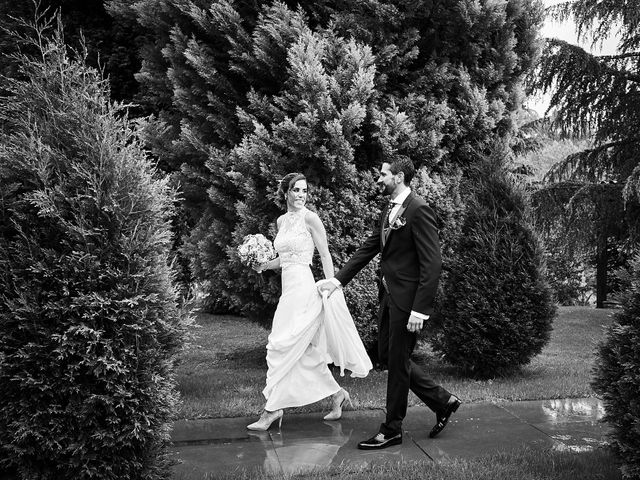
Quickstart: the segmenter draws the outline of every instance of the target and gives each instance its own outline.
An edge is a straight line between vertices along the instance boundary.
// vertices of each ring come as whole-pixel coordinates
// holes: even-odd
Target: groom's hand
[[[336,284],[330,280],[329,279],[325,279],[317,282],[316,281],[316,286],[318,290],[318,291],[322,296],[322,293],[326,291],[329,298],[333,292],[338,288]]]
[[[407,330],[410,332],[418,332],[422,329],[423,323],[423,319],[420,318],[412,314],[409,318],[407,325]]]

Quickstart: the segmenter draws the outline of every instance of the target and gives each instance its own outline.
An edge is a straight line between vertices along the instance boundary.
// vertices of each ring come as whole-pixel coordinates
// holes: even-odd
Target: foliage
[[[518,162],[531,167],[533,177],[531,181],[538,182],[542,182],[547,173],[558,163],[571,155],[589,148],[593,143],[586,139],[570,138],[555,138],[544,135],[541,135],[540,142],[540,147],[524,154],[518,158]]]
[[[171,241],[170,216],[177,197],[146,157],[137,127],[128,120],[121,106],[109,103],[108,88],[98,72],[85,64],[86,54],[68,55],[58,17],[58,29],[49,38],[46,27],[36,27],[31,43],[40,53],[37,58],[19,57],[21,80],[5,80],[4,88],[11,94],[0,99],[0,292],[0,392],[0,470],[13,472],[25,479],[78,479],[167,478],[169,474],[165,449],[169,441],[169,424],[178,401],[173,372],[173,358],[181,346],[188,316],[178,308],[173,272],[168,263]]]
[[[561,305],[589,305],[592,301],[595,290],[595,276],[593,270],[585,266],[586,260],[582,261],[578,260],[567,254],[565,249],[560,246],[545,244],[547,272],[547,276],[549,284],[553,292],[555,301]]]
[[[319,213],[325,225],[330,246],[337,265],[363,239],[379,210],[367,212],[368,202],[374,195],[371,176],[356,172],[353,166],[354,146],[360,137],[357,133],[371,106],[374,74],[373,59],[367,47],[337,37],[312,33],[304,24],[302,14],[276,7],[261,18],[257,30],[267,32],[273,29],[285,29],[281,36],[291,38],[292,43],[285,50],[289,65],[281,75],[286,75],[283,90],[276,95],[250,96],[247,108],[238,111],[247,131],[242,142],[232,149],[228,157],[211,156],[207,166],[219,176],[225,175],[238,191],[240,198],[233,207],[235,219],[231,242],[220,236],[215,240],[231,262],[217,266],[218,291],[226,295],[248,315],[269,322],[271,310],[263,314],[261,308],[272,309],[279,294],[278,277],[271,277],[269,285],[261,289],[262,299],[251,299],[249,288],[256,284],[256,274],[239,265],[234,248],[247,233],[265,232],[275,236],[274,222],[283,205],[277,196],[278,180],[291,171],[303,171],[312,184],[313,201],[322,206]],[[364,315],[372,309],[358,304],[371,299],[371,294],[359,297],[349,293],[353,311]],[[259,59],[264,57],[257,44],[253,57],[245,56],[247,70],[260,67]],[[366,291],[375,291],[374,276],[365,279]],[[248,289],[240,289],[230,278],[242,278]],[[289,25],[297,25],[302,29],[295,37],[289,30]],[[201,258],[198,251],[191,251],[195,259]],[[362,290],[363,285],[354,285],[354,291]],[[265,43],[258,36],[255,43]],[[370,317],[359,323],[370,323]]]
[[[513,370],[528,363],[548,341],[555,310],[550,289],[546,282],[542,248],[531,223],[528,203],[524,191],[505,172],[504,151],[498,150],[478,166],[474,178],[463,183],[462,190],[468,195],[464,201],[466,208],[460,234],[454,247],[456,254],[446,266],[444,294],[439,304],[440,328],[433,340],[434,349],[442,354],[445,359],[469,373],[481,377],[490,377]]]
[[[328,230],[330,248],[338,268],[373,227],[380,203],[371,186],[372,170],[397,155],[406,155],[428,175],[437,175],[451,192],[473,160],[473,152],[486,150],[487,142],[497,136],[509,138],[515,128],[511,117],[523,101],[522,77],[535,61],[541,12],[538,2],[515,0],[501,3],[453,2],[310,2],[213,2],[162,0],[131,2],[111,0],[111,10],[135,19],[152,34],[143,51],[143,65],[139,76],[145,102],[158,111],[157,121],[148,131],[147,140],[163,169],[170,171],[183,188],[189,220],[194,227],[181,252],[192,261],[193,276],[208,289],[208,309],[241,311],[268,325],[278,291],[278,277],[271,274],[259,279],[254,273],[241,269],[232,251],[246,233],[275,233],[272,223],[281,212],[275,197],[276,180],[291,170],[307,173],[316,196],[316,207]],[[348,287],[347,295],[360,327],[373,324],[377,289],[373,277],[375,263]],[[441,204],[443,228],[455,232],[457,227],[446,225],[448,205]]]
[[[640,208],[634,200],[623,202],[621,185],[613,183],[586,184],[582,182],[559,182],[546,185],[532,193],[535,223],[541,234],[549,254],[555,257],[550,265],[553,276],[561,279],[564,275],[561,271],[563,266],[574,265],[583,272],[596,270],[596,290],[598,303],[600,307],[609,294],[614,294],[619,290],[615,281],[609,278],[614,270],[626,263],[629,253],[633,249],[634,235],[630,229],[640,212]],[[561,267],[559,272],[555,267]]]
[[[622,309],[616,313],[614,323],[608,328],[606,339],[600,344],[598,361],[594,370],[593,388],[603,397],[605,404],[605,420],[613,427],[612,444],[621,459],[623,464],[621,468],[624,478],[638,478],[640,474],[640,433],[638,427],[640,423],[640,407],[638,403],[640,396],[640,351],[638,347],[640,340],[640,256],[636,255],[631,264],[631,268],[626,281],[630,287],[622,297]]]
[[[606,299],[609,238],[613,237],[628,251],[638,241],[639,217],[629,212],[637,209],[640,198],[640,162],[636,153],[640,144],[640,105],[637,101],[640,85],[640,73],[638,69],[640,54],[640,32],[637,17],[639,2],[599,2],[595,0],[580,0],[573,2],[564,2],[550,9],[551,14],[558,20],[574,18],[579,40],[591,40],[593,46],[615,33],[619,37],[618,52],[614,55],[594,55],[575,45],[556,39],[548,39],[538,69],[532,73],[531,88],[551,94],[550,108],[554,111],[554,127],[565,135],[593,135],[594,145],[567,157],[552,167],[545,178],[551,185],[566,182],[579,182],[584,185],[570,201],[579,209],[595,209],[591,215],[605,220],[594,224],[584,223],[586,229],[573,231],[573,235],[595,252],[595,262],[597,282],[597,305],[601,307]],[[542,210],[538,216],[549,216],[548,211]],[[603,184],[612,186],[604,191]]]
[[[28,30],[25,24],[44,14],[49,15],[59,12],[65,31],[65,44],[76,48],[82,43],[87,52],[87,64],[102,71],[109,80],[110,96],[119,101],[133,101],[139,88],[134,75],[140,67],[138,48],[142,41],[141,31],[133,20],[120,18],[116,21],[109,15],[104,0],[23,0],[18,2],[11,0],[0,0],[0,13],[1,25],[10,31],[0,31],[0,44],[5,55],[0,61],[0,72],[10,77],[17,73],[15,62],[9,54],[15,52],[18,45],[15,37],[10,34],[11,29],[23,32]]]
[[[584,231],[568,235],[566,230],[569,226],[567,219],[571,216],[564,207],[570,200],[570,195],[558,203],[559,198],[545,198],[545,196],[558,194],[557,189],[555,193],[543,183],[545,176],[554,166],[568,156],[579,152],[591,146],[592,142],[587,139],[563,137],[554,130],[549,119],[531,118],[522,131],[526,131],[530,143],[538,146],[516,156],[514,160],[514,170],[524,174],[523,179],[529,182],[533,195],[534,216],[537,229],[544,245],[548,280],[556,301],[561,305],[585,305],[589,304],[595,291],[595,275],[591,259],[591,248],[579,241],[584,238]],[[577,222],[572,222],[578,229]]]
[[[581,0],[556,6],[554,12],[557,19],[573,17],[580,39],[591,39],[594,45],[616,32],[619,37],[618,54],[600,56],[591,54],[576,46],[554,39],[548,40],[537,75],[538,81],[532,85],[544,92],[552,91],[550,108],[556,108],[555,125],[565,132],[583,134],[595,133],[596,146],[557,165],[553,172],[554,179],[565,178],[573,172],[579,172],[583,178],[592,181],[610,181],[627,182],[627,199],[635,190],[636,175],[640,174],[639,163],[634,153],[640,140],[637,134],[639,130],[637,96],[640,79],[637,60],[640,55],[640,39],[636,15],[638,8],[637,2],[618,3],[612,2],[604,3],[593,0]]]

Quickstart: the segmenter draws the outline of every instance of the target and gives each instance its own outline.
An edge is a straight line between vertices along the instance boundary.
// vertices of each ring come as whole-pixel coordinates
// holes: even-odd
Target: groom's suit
[[[380,252],[381,285],[380,306],[378,321],[378,345],[380,362],[388,365],[389,374],[387,388],[386,422],[381,425],[380,432],[388,436],[401,433],[402,422],[406,414],[409,388],[430,408],[438,414],[444,410],[451,395],[429,377],[410,358],[418,335],[407,330],[408,318],[412,312],[431,316],[441,269],[441,259],[438,235],[435,222],[435,215],[422,198],[410,193],[391,220],[398,228],[390,228],[388,219],[390,207],[383,209],[379,225],[354,255],[334,277],[344,286],[371,260]]]

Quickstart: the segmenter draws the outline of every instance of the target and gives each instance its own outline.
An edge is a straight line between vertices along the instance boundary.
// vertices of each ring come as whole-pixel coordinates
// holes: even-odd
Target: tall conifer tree
[[[69,55],[60,28],[52,39],[39,27],[31,44],[40,55],[20,58],[20,80],[4,80],[3,86],[9,94],[0,98],[0,321],[0,470],[14,472],[28,479],[78,479],[169,478],[167,453],[169,424],[178,402],[172,364],[181,346],[188,319],[179,307],[169,255],[171,241],[170,217],[177,196],[148,158],[135,124],[129,121],[121,105],[110,103],[106,81],[78,55]]]
[[[574,18],[579,39],[591,41],[594,47],[615,33],[619,34],[618,53],[613,55],[598,55],[587,52],[582,48],[557,39],[549,39],[543,52],[542,60],[531,85],[541,91],[551,93],[550,108],[554,109],[554,124],[560,131],[580,135],[594,135],[594,147],[570,156],[554,166],[547,176],[551,189],[573,191],[568,203],[579,222],[589,227],[580,231],[579,239],[594,254],[597,271],[597,306],[602,307],[607,296],[607,268],[611,248],[629,251],[637,239],[639,222],[636,214],[640,197],[640,162],[637,153],[640,143],[640,104],[637,99],[640,92],[640,29],[638,21],[640,2],[602,2],[594,0],[579,0],[558,5],[550,13],[560,20]],[[538,195],[543,217],[554,208],[554,193],[544,190]],[[616,244],[610,243],[613,238],[617,239]]]

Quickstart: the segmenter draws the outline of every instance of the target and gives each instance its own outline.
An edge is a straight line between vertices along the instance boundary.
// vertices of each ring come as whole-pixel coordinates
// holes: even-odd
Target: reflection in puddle
[[[259,437],[265,445],[266,456],[263,466],[265,473],[272,475],[276,475],[282,472],[287,475],[312,472],[322,467],[330,466],[339,450],[351,438],[352,429],[345,433],[340,422],[323,422],[331,428],[331,432],[320,437],[287,441],[282,433],[272,435],[270,439],[264,436]]]
[[[601,400],[596,398],[586,398],[584,399],[565,399],[547,400],[542,404],[542,408],[545,414],[552,420],[566,419],[566,417],[579,417],[582,419],[597,421],[603,417],[604,413],[604,406]]]
[[[579,453],[590,452],[594,450],[594,445],[567,445],[562,443],[558,443],[553,446],[553,450],[561,452],[568,452]]]

